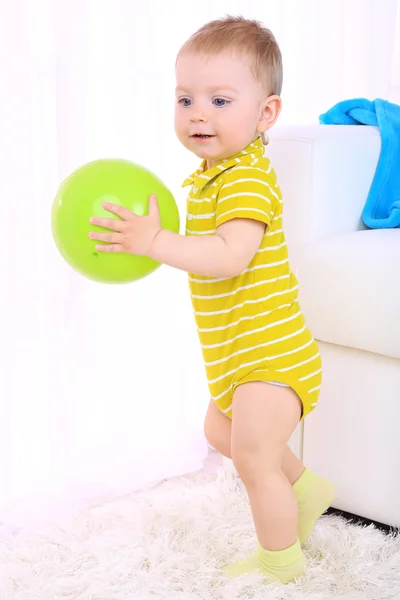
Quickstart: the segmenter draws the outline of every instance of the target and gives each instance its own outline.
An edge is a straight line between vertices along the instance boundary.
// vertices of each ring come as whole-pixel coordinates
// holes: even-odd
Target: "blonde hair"
[[[253,75],[264,88],[268,95],[281,95],[283,77],[281,52],[277,42],[272,32],[258,21],[246,19],[240,16],[229,16],[207,23],[194,33],[184,44],[179,51],[177,61],[181,54],[187,53],[200,54],[208,57],[227,50],[234,50],[250,59],[250,68]]]

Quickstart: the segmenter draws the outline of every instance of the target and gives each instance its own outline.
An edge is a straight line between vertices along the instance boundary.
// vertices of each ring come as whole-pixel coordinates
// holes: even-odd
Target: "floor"
[[[227,580],[220,569],[223,565],[244,557],[254,551],[255,537],[248,499],[240,479],[232,475],[230,469],[221,469],[222,456],[210,448],[204,469],[193,474],[164,481],[155,487],[131,494],[116,501],[80,513],[62,526],[49,526],[36,533],[19,532],[7,539],[0,540],[0,600],[303,600],[400,600],[400,537],[388,536],[372,527],[357,527],[336,516],[325,516],[320,519],[305,550],[308,560],[307,572],[298,582],[284,586],[280,584],[267,585],[256,576]]]

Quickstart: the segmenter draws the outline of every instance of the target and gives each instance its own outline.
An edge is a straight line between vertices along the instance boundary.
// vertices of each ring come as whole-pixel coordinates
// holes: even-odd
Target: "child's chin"
[[[205,149],[197,148],[195,149],[192,150],[192,151],[198,158],[211,160],[215,160],[213,155]]]

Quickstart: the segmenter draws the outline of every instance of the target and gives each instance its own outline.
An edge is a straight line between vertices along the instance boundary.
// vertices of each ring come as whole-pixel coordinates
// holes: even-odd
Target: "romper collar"
[[[261,136],[251,143],[245,148],[235,155],[231,157],[223,159],[207,170],[207,163],[206,159],[203,160],[200,166],[194,173],[184,180],[182,187],[189,185],[194,185],[199,190],[212,180],[215,177],[227,169],[237,164],[247,165],[251,165],[264,155],[265,148],[264,147]]]

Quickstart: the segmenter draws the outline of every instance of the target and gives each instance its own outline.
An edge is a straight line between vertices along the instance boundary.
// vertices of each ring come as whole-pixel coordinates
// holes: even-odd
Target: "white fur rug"
[[[217,476],[202,472],[165,482],[149,490],[138,492],[115,502],[79,514],[62,527],[47,526],[35,534],[21,531],[0,540],[0,600],[243,600],[394,600],[400,598],[400,537],[387,536],[372,527],[364,528],[348,524],[339,517],[322,517],[306,548],[309,564],[307,573],[296,584],[280,585],[264,585],[256,575],[226,581],[219,569],[225,563],[242,558],[254,550],[255,540],[249,506],[240,480],[221,469]]]

